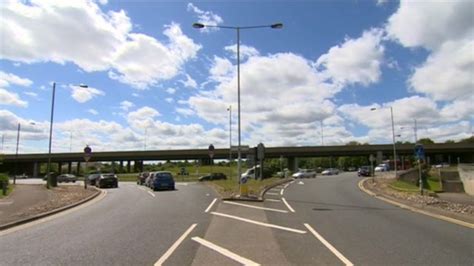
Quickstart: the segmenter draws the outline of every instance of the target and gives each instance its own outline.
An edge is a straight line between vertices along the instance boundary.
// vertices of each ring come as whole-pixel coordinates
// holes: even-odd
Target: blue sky
[[[474,4],[468,1],[433,2],[381,1],[231,1],[225,2],[103,1],[8,1],[1,2],[0,37],[0,132],[5,140],[1,152],[14,153],[18,123],[22,124],[20,152],[47,152],[52,83],[57,82],[53,152],[81,151],[87,143],[96,151],[115,150],[141,150],[154,149],[206,148],[211,142],[217,147],[229,146],[228,106],[232,105],[232,142],[237,143],[236,30],[209,28],[198,30],[191,27],[193,22],[224,26],[267,25],[278,22],[285,24],[282,29],[261,28],[241,31],[242,144],[253,146],[261,142],[269,146],[321,145],[321,120],[323,125],[324,145],[341,145],[351,141],[375,143],[391,143],[391,134],[389,106],[393,108],[397,141],[413,140],[413,122],[417,120],[419,137],[428,137],[437,141],[456,140],[472,136],[473,113],[473,66]],[[89,88],[80,88],[77,84],[87,84]]]

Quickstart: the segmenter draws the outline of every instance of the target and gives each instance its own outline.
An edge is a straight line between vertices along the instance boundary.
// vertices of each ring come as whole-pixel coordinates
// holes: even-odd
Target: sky
[[[414,124],[416,119],[418,138],[430,138],[438,142],[472,137],[474,116],[474,1],[389,1],[385,0],[309,1],[132,1],[96,0],[72,1],[38,0],[27,1],[3,0],[0,4],[0,133],[3,138],[1,153],[15,153],[18,129],[20,123],[19,153],[46,153],[48,149],[52,88],[56,83],[52,152],[81,152],[87,144],[95,151],[141,150],[206,148],[212,143],[217,149],[237,145],[237,30],[213,27],[194,29],[191,24],[198,22],[211,26],[250,26],[283,23],[283,28],[242,29],[240,33],[241,123],[242,145],[293,146],[343,145],[351,141],[375,144],[392,143],[391,109],[397,141],[414,141]]]

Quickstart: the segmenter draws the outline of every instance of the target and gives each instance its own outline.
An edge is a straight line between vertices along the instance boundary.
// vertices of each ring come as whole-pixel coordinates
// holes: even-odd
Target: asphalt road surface
[[[357,184],[360,179],[353,173],[344,173],[340,175],[299,180],[270,190],[266,195],[266,201],[262,203],[244,202],[224,202],[214,200],[216,196],[212,190],[201,184],[177,184],[177,191],[155,192],[131,183],[122,183],[119,189],[108,189],[106,197],[94,204],[46,222],[0,236],[0,265],[225,265],[345,265],[474,265],[474,230],[398,208],[371,197],[360,191]]]

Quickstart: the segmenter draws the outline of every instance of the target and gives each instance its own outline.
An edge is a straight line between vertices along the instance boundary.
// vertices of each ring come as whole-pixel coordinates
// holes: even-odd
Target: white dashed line
[[[245,204],[234,202],[228,201],[224,201],[224,203],[229,204],[245,207],[251,208],[264,210],[271,211],[275,212],[288,213],[288,211],[284,210],[269,208],[257,206]]]
[[[215,199],[213,200],[205,211],[205,213],[209,212],[209,211],[215,203],[217,200],[217,198],[213,198]]]
[[[280,195],[283,195],[285,189],[281,189],[280,191]]]
[[[276,193],[268,192],[264,194],[269,195],[274,195],[278,196],[280,194]]]
[[[155,266],[161,266],[172,254],[177,248],[184,240],[189,234],[197,225],[198,224],[195,224],[191,225],[171,247],[167,250],[165,254],[163,254],[161,258],[153,265]]]
[[[281,202],[281,200],[273,199],[265,199],[265,201],[276,202]]]
[[[284,189],[285,189],[292,183],[287,183],[286,185],[285,183]]]
[[[351,266],[354,264],[351,262],[344,256],[318,233],[308,224],[304,223],[305,227],[320,241],[335,255],[347,266]]]
[[[148,193],[149,194],[153,197],[155,197],[155,194],[150,191],[147,191]]]
[[[260,222],[244,218],[236,216],[226,214],[222,213],[214,212],[210,212],[214,215],[233,219],[245,222],[262,226],[272,228],[274,228],[286,231],[302,234],[304,234],[307,232],[306,231],[290,228],[276,225],[267,223]]]
[[[199,237],[194,237],[191,239],[203,245],[227,257],[244,265],[248,265],[257,266],[261,264],[259,264],[251,260],[245,258],[230,251],[229,250],[216,245],[206,240]]]
[[[295,211],[288,203],[285,198],[282,198],[282,200],[289,210],[294,213]]]

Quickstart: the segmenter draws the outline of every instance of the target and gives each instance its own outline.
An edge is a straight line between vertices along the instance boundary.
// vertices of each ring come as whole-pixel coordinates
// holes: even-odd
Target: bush
[[[9,181],[9,178],[7,174],[0,173],[0,188],[3,188],[3,184],[6,184],[8,188]]]

